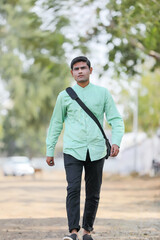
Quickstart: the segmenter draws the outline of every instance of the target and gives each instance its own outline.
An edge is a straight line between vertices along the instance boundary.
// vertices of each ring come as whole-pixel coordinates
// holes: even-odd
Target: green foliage
[[[133,130],[133,122],[134,114],[136,106],[136,91],[138,92],[138,126],[140,131],[144,131],[145,132],[149,135],[151,135],[155,133],[160,125],[160,100],[159,96],[160,82],[160,70],[155,70],[155,72],[148,72],[150,71],[144,69],[143,72],[144,72],[139,82],[139,87],[135,90],[133,87],[133,79],[134,78],[130,79],[128,87],[130,88],[129,92],[128,89],[123,89],[121,93],[120,103],[123,104],[124,108],[124,112],[126,113],[124,118],[125,124],[125,128],[126,132],[134,131]]]
[[[141,81],[142,86],[139,93],[139,124],[141,128],[142,129],[147,132],[151,134],[157,130],[158,126],[160,126],[160,100],[159,96],[160,82],[160,71],[156,69],[155,73],[148,73],[148,72],[142,76],[142,83]]]
[[[106,42],[106,47],[108,51],[106,58],[110,60],[108,61],[104,67],[106,69],[108,64],[114,62],[114,67],[119,76],[120,72],[124,72],[131,76],[140,72],[137,69],[137,65],[142,64],[147,56],[151,56],[155,59],[155,63],[152,70],[153,70],[160,66],[160,1],[158,0],[141,0],[137,1],[129,0],[108,0],[105,5],[101,5],[97,7],[96,12],[97,20],[93,28],[88,31],[88,35],[86,37],[86,41],[92,41],[92,39],[99,41],[99,36],[106,34],[108,36]]]
[[[45,154],[45,143],[46,131],[49,124],[49,121],[58,93],[65,88],[68,83],[69,70],[64,55],[63,42],[68,41],[59,29],[69,23],[63,18],[58,18],[55,24],[55,31],[45,30],[41,29],[42,21],[32,9],[37,1],[31,0],[26,1],[20,0],[15,1],[2,1],[0,12],[0,16],[3,21],[0,21],[0,75],[2,80],[6,82],[7,89],[10,93],[10,98],[13,106],[8,109],[8,113],[5,117],[3,127],[4,136],[3,140],[5,144],[5,150],[9,155],[14,154],[26,154],[30,156],[43,155]]]

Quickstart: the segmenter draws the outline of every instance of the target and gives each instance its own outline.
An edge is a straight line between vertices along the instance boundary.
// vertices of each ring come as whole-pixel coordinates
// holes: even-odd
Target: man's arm
[[[112,140],[111,155],[109,156],[113,157],[117,156],[119,152],[119,149],[120,145],[124,132],[124,123],[122,118],[119,113],[117,109],[114,101],[110,93],[107,90],[106,94],[106,98],[105,113],[107,121],[112,128]]]
[[[47,155],[46,161],[49,166],[53,166],[54,164],[54,153],[56,144],[58,140],[58,138],[62,130],[66,112],[65,106],[63,105],[62,96],[61,94],[60,94],[57,99],[56,103],[52,116],[49,127],[46,140],[46,148],[47,146],[46,157]]]

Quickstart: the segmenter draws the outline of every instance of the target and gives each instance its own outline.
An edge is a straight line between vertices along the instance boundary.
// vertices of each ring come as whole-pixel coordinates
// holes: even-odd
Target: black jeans
[[[80,201],[81,183],[82,171],[84,166],[85,172],[85,187],[86,195],[84,212],[83,217],[83,222],[82,226],[85,230],[89,232],[93,230],[93,224],[95,219],[98,206],[100,197],[100,191],[102,180],[103,167],[104,163],[104,158],[96,161],[91,162],[89,152],[87,152],[86,161],[81,161],[68,154],[64,154],[64,162],[66,174],[66,178],[68,183],[67,190],[66,207],[67,211],[68,223],[70,233],[74,229],[80,230],[79,219],[80,221]]]

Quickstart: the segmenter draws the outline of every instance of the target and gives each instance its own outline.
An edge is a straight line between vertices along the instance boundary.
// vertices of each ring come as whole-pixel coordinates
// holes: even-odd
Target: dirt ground
[[[0,174],[0,240],[61,240],[68,231],[65,207],[66,185],[64,171],[54,171],[38,173],[35,177],[4,177]],[[109,239],[124,240],[160,240],[160,178],[138,177],[132,177],[108,176],[104,174],[100,203],[94,228],[93,236],[95,240],[105,240]],[[81,203],[81,216],[83,212],[84,198],[84,182],[82,182]],[[79,239],[81,240],[82,230],[80,230]]]

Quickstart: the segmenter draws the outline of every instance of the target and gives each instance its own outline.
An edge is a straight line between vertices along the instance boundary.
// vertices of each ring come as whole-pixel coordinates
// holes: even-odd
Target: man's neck
[[[89,81],[85,81],[87,82],[77,82],[77,83],[80,87],[85,88],[89,83]]]

